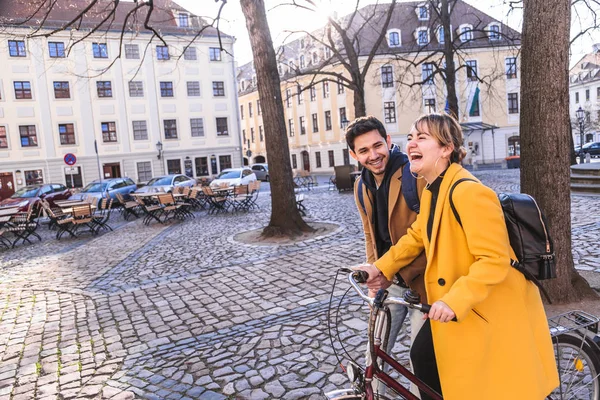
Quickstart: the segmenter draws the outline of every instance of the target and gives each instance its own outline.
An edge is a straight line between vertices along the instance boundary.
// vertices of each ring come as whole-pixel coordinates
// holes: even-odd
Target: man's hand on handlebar
[[[438,300],[431,305],[431,308],[428,314],[425,314],[424,318],[430,318],[431,320],[438,321],[443,323],[455,320],[456,316],[454,312],[447,304],[440,300]]]
[[[366,283],[367,287],[369,291],[369,297],[374,297],[379,289],[386,289],[390,286],[392,282],[387,280],[387,279],[374,265],[370,264],[364,264],[352,267],[353,270],[361,270],[366,272],[369,274],[369,278]]]

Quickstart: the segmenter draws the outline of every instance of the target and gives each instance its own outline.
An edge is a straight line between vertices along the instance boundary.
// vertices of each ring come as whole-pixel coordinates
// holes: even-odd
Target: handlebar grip
[[[427,304],[421,304],[420,312],[421,311],[423,313],[429,313],[430,309],[431,309],[431,305]]]
[[[353,272],[353,276],[354,280],[358,283],[364,283],[368,280],[369,276],[367,272],[365,271],[359,270],[357,270]]]

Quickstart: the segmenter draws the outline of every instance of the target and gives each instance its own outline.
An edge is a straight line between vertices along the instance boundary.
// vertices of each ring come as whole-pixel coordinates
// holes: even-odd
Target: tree
[[[292,169],[289,162],[290,156],[287,140],[285,119],[276,57],[266,16],[264,0],[241,0],[241,4],[251,42],[258,89],[261,101],[265,131],[266,150],[269,155],[269,165],[271,188],[272,212],[269,224],[263,231],[263,236],[286,235],[292,235],[313,230],[303,220],[297,208],[294,194]]]
[[[568,101],[569,32],[571,9],[570,0],[526,0],[524,4],[524,19],[522,39],[520,132],[521,140],[521,191],[531,195],[536,199],[548,218],[550,232],[554,240],[558,278],[545,284],[554,300],[560,302],[574,301],[586,297],[595,297],[595,293],[574,268],[571,247],[570,154],[563,150],[569,148],[570,140]]]

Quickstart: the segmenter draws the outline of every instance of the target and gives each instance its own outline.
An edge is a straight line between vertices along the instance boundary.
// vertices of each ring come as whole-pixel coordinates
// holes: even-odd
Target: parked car
[[[254,164],[250,167],[255,174],[258,180],[265,181],[269,181],[269,177],[268,164],[264,163],[256,163],[258,164]]]
[[[193,187],[196,183],[195,179],[189,177],[185,175],[179,174],[172,174],[170,175],[156,177],[152,179],[145,185],[136,190],[135,189],[135,193],[142,193],[165,192],[172,192],[173,188],[176,186]]]
[[[27,211],[32,203],[34,207],[38,207],[40,200],[43,199],[47,200],[52,207],[56,206],[54,202],[60,200],[67,200],[71,195],[70,190],[65,186],[61,184],[38,184],[34,185],[30,185],[19,189],[10,197],[5,199],[0,202],[0,207],[13,207],[18,206],[20,211]]]
[[[136,183],[129,178],[125,177],[123,178],[114,178],[106,179],[101,182],[98,179],[90,183],[79,193],[71,196],[68,200],[81,200],[88,196],[92,196],[100,199],[109,197],[116,201],[118,201],[115,194],[119,193],[126,197],[127,197],[137,189]]]
[[[590,142],[583,145],[583,151],[584,157],[586,154],[590,154],[591,158],[600,156],[600,142]],[[581,150],[579,148],[576,150],[577,156],[581,155]]]
[[[251,169],[247,167],[241,168],[232,168],[223,170],[210,184],[210,188],[215,188],[224,185],[231,186],[246,185],[257,180],[255,173]]]

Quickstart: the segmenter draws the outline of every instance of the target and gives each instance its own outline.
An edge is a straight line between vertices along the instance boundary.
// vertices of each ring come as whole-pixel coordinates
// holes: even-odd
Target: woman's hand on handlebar
[[[363,270],[369,274],[369,278],[366,283],[369,290],[369,297],[374,297],[379,289],[387,289],[391,285],[391,281],[388,281],[386,277],[375,266],[371,264],[364,264],[352,267],[353,270]]]
[[[440,300],[438,300],[432,304],[429,313],[424,316],[424,318],[429,318],[432,320],[442,322],[442,323],[449,322],[456,318],[456,316],[454,312],[447,304]]]

